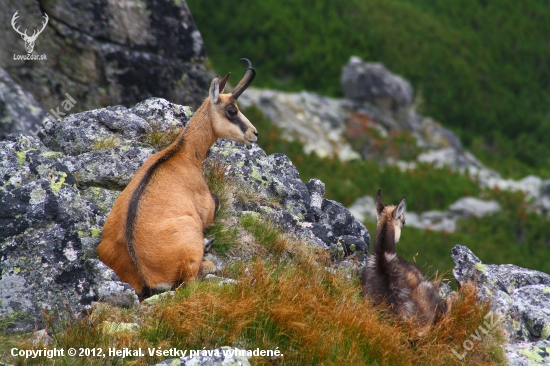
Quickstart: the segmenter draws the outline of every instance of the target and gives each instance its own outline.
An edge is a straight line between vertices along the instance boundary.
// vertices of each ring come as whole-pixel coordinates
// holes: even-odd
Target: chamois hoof
[[[214,237],[210,238],[204,238],[204,252],[205,254],[210,252],[212,250],[214,243]]]
[[[203,260],[201,264],[199,269],[198,276],[199,278],[203,278],[205,275],[215,273],[217,269],[214,263],[208,260]]]

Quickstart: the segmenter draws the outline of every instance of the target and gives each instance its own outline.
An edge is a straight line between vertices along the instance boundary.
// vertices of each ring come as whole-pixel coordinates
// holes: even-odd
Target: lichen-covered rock
[[[59,154],[47,150],[37,138],[13,135],[0,143],[0,257],[0,316],[9,321],[9,331],[29,331],[44,324],[46,313],[54,316],[73,316],[87,307],[94,301],[103,300],[129,306],[137,298],[127,284],[122,284],[110,269],[94,259],[102,228],[106,215],[97,206],[81,198],[74,176],[58,160]]]
[[[91,186],[122,190],[130,181],[135,173],[140,167],[154,151],[152,148],[125,146],[118,146],[114,148],[88,152],[75,156],[66,156],[60,160],[76,178],[80,187],[87,187]]]
[[[459,284],[470,281],[476,284],[480,301],[490,301],[492,311],[500,317],[503,328],[510,343],[521,342],[550,341],[550,275],[536,271],[522,268],[512,265],[485,265],[466,247],[458,245],[452,249],[452,257],[455,263],[453,274]],[[507,350],[526,349],[535,345],[531,344],[526,348],[524,343],[519,348],[508,345]],[[550,356],[546,354],[545,362],[550,362]]]
[[[36,130],[38,126],[42,123],[42,119],[45,117],[45,113],[35,100],[31,94],[23,90],[19,85],[15,83],[5,70],[0,67],[0,139],[4,138],[11,133],[28,133]]]
[[[0,28],[5,36],[0,39],[0,64],[23,89],[30,91],[45,110],[54,109],[67,97],[63,96],[68,90],[76,102],[75,111],[81,111],[119,104],[129,106],[150,97],[157,96],[166,98],[176,103],[196,107],[202,103],[208,84],[204,62],[206,55],[202,38],[185,1],[167,0],[108,1],[94,0],[84,2],[73,0],[50,0],[41,2],[31,1],[16,3],[3,1],[0,17]],[[49,16],[49,22],[38,38],[34,50],[37,55],[46,55],[46,60],[32,62],[31,68],[27,61],[14,60],[13,54],[26,54],[22,39],[11,27],[11,18],[17,9],[20,15],[17,23],[30,31],[41,26],[44,12]]]
[[[140,117],[131,113],[124,107],[120,106],[116,106],[79,113],[75,113],[47,125],[41,138],[50,149],[56,150],[72,156],[78,155],[87,152],[94,151],[107,141],[111,141],[111,144],[125,143],[129,143],[139,135],[142,135],[152,130],[147,122]]]
[[[312,243],[330,251],[333,259],[341,259],[346,255],[358,253],[363,260],[370,244],[370,236],[364,225],[357,221],[344,206],[334,201],[323,199],[324,184],[317,180],[312,180],[306,185],[300,179],[298,172],[291,162],[289,158],[282,154],[274,154],[267,156],[264,151],[256,145],[249,149],[245,148],[240,144],[220,139],[211,149],[208,159],[212,161],[221,162],[227,165],[227,174],[234,177],[247,185],[267,199],[273,198],[281,204],[281,208],[276,209],[260,204],[250,203],[250,207],[243,207],[242,209],[265,213],[269,215],[285,229]]]
[[[550,365],[550,341],[541,341],[537,342],[525,342],[509,344],[505,345],[506,356],[510,366],[523,366],[546,365]]]
[[[188,356],[177,359],[172,359],[163,361],[154,366],[230,366],[251,366],[245,351],[240,349],[228,347],[221,347],[213,350],[197,350],[199,355]]]
[[[187,106],[178,105],[161,98],[149,98],[133,106],[129,111],[133,114],[142,118],[155,130],[160,132],[164,132],[171,128],[176,128],[185,127],[193,114],[191,108]]]
[[[190,118],[190,109],[159,98],[151,98],[131,108],[116,106],[71,115],[48,126],[40,136],[42,141],[32,137],[12,136],[0,143],[0,258],[3,272],[0,278],[0,316],[12,318],[11,330],[27,330],[41,325],[44,320],[42,308],[58,316],[75,315],[96,300],[127,307],[137,303],[135,293],[127,284],[121,283],[113,272],[97,259],[96,248],[100,241],[102,227],[117,197],[146,159],[157,150],[146,144],[148,134],[186,126]],[[339,260],[350,254],[357,253],[360,260],[365,258],[370,240],[367,229],[354,219],[347,209],[338,203],[324,198],[324,184],[315,178],[304,184],[289,158],[282,154],[267,155],[257,144],[248,149],[242,144],[221,140],[212,147],[208,160],[227,165],[227,175],[260,194],[265,200],[233,201],[234,216],[250,211],[268,215],[285,230],[329,251],[334,259]]]

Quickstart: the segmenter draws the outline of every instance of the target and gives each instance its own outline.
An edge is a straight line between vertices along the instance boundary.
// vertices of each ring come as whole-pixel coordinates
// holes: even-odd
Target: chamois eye
[[[236,108],[228,108],[226,111],[226,116],[230,119],[234,119],[237,115],[238,113]]]

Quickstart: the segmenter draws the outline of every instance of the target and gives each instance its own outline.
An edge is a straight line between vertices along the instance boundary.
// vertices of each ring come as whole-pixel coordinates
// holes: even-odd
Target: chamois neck
[[[374,252],[383,253],[387,253],[392,254],[396,253],[395,231],[393,225],[390,225],[387,221],[377,226],[377,228],[374,245]]]
[[[211,146],[215,143],[217,139],[214,133],[211,122],[210,100],[208,98],[195,113],[184,130],[173,145],[173,148],[177,149],[177,156],[199,167],[201,166]]]

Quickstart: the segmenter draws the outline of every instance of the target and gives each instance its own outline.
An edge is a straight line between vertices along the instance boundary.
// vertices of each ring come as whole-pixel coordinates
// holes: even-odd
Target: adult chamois
[[[395,313],[403,319],[413,318],[421,333],[426,330],[443,316],[450,309],[452,296],[447,297],[447,301],[442,299],[433,283],[426,280],[420,270],[413,264],[408,262],[397,256],[396,251],[396,244],[400,238],[402,229],[405,224],[405,196],[401,200],[397,206],[386,206],[382,200],[382,191],[378,190],[376,197],[377,227],[373,251],[362,273],[361,280],[363,296],[369,299],[375,305],[385,304]]]
[[[222,94],[229,75],[220,80],[218,76],[214,78],[209,89],[209,95],[174,142],[167,148],[149,157],[117,199],[103,229],[102,240],[98,247],[99,258],[116,272],[122,281],[129,283],[142,299],[156,292],[166,290],[215,270],[215,265],[209,261],[203,261],[205,241],[203,235],[205,228],[213,224],[218,198],[211,194],[203,176],[201,167],[209,149],[218,138],[224,138],[250,145],[257,140],[258,131],[239,110],[235,101],[252,82],[256,73],[248,59],[241,59],[248,62],[247,70],[243,78],[231,93]]]

